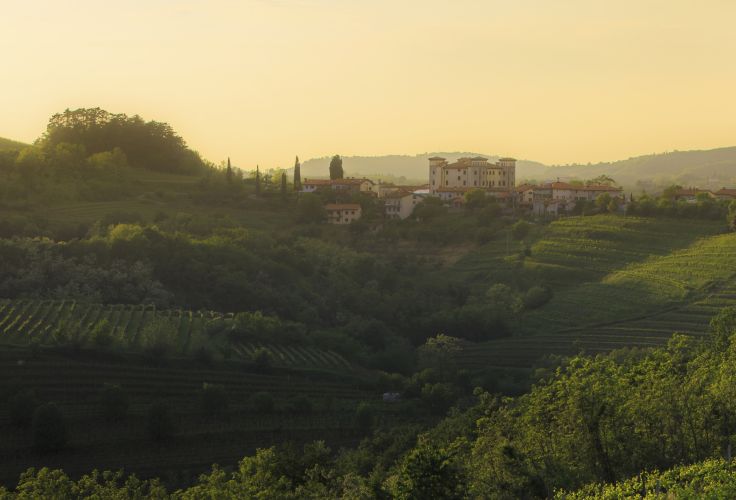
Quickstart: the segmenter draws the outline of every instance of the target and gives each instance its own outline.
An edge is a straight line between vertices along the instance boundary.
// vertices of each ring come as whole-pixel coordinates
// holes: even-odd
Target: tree
[[[259,167],[257,164],[257,167],[255,177],[255,191],[256,195],[260,194],[261,190],[261,179],[260,174]]]
[[[52,403],[47,403],[38,407],[34,413],[32,425],[32,440],[34,449],[43,453],[59,451],[65,447],[67,442],[67,430],[63,414],[56,404]]]
[[[452,450],[441,448],[424,437],[417,446],[406,457],[400,467],[396,490],[394,493],[396,498],[409,500],[434,498],[441,499],[456,499],[465,498],[466,482],[462,469],[455,454]]]
[[[229,156],[227,159],[226,178],[228,183],[231,183],[233,179],[233,171],[231,167],[231,163],[230,158]]]
[[[342,179],[344,176],[343,165],[342,158],[338,155],[334,155],[331,160],[329,167],[330,179],[334,180],[337,179]]]
[[[307,193],[299,199],[297,214],[297,218],[299,222],[314,223],[318,223],[324,221],[327,215],[321,198],[317,195],[313,193]]]
[[[281,180],[281,195],[284,199],[285,198],[287,194],[287,180],[286,173],[282,171]]]
[[[295,161],[294,170],[294,174],[293,181],[294,185],[293,187],[295,191],[299,191],[301,188],[301,183],[300,164],[298,156],[297,156]]]

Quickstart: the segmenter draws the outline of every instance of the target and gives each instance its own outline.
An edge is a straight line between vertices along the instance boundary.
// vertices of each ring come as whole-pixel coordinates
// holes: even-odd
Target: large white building
[[[458,197],[462,197],[465,192],[474,189],[484,190],[488,195],[500,197],[507,197],[514,192],[516,160],[512,158],[501,158],[495,163],[489,163],[487,159],[482,157],[468,158],[461,158],[450,164],[445,158],[433,157],[429,159],[429,186],[430,194],[439,197],[444,200],[451,200]]]

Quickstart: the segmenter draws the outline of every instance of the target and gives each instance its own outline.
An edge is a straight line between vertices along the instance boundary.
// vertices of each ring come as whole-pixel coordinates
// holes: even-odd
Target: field
[[[565,219],[551,224],[532,245],[532,255],[525,260],[523,270],[527,278],[551,286],[555,294],[551,301],[539,309],[525,313],[517,326],[516,337],[476,345],[466,348],[461,357],[468,367],[499,366],[530,366],[546,354],[596,353],[627,346],[646,347],[660,345],[676,331],[700,336],[707,332],[708,321],[723,306],[736,304],[736,234],[717,234],[723,224],[698,221],[678,221],[603,216]],[[467,266],[468,258],[458,263]]]
[[[163,365],[154,366],[129,359],[108,359],[98,354],[62,356],[46,349],[37,349],[2,347],[0,351],[0,395],[19,389],[32,390],[39,401],[54,401],[59,405],[68,423],[69,445],[65,451],[41,457],[32,451],[30,432],[10,426],[7,410],[0,412],[0,457],[0,484],[14,483],[20,472],[31,466],[61,466],[73,476],[97,468],[116,470],[120,468],[145,476],[160,475],[173,484],[184,484],[213,464],[233,465],[243,456],[263,447],[290,440],[301,442],[324,438],[330,446],[355,445],[362,435],[355,423],[355,409],[360,401],[373,402],[379,421],[391,422],[401,418],[397,409],[382,405],[379,394],[367,388],[362,380],[350,377],[350,372],[335,374],[273,369],[265,373],[249,371],[244,364],[220,362],[213,366],[204,366],[190,360],[170,360]],[[151,443],[146,431],[147,410],[154,401],[166,401],[173,412],[175,436],[164,444]],[[119,385],[128,396],[130,404],[127,416],[120,422],[106,422],[100,415],[100,396],[105,384]],[[225,415],[207,416],[201,409],[199,393],[204,383],[221,385],[228,395],[229,407]],[[252,395],[266,391],[275,401],[275,410],[265,413],[253,409]],[[292,407],[296,396],[307,396],[312,404],[310,408]]]
[[[220,332],[233,315],[206,311],[158,310],[153,306],[139,305],[107,305],[80,303],[73,301],[0,300],[0,345],[23,346],[31,344],[46,346],[68,343],[70,338],[60,338],[59,329],[71,329],[80,336],[76,341],[82,345],[91,345],[90,332],[97,323],[106,320],[115,333],[118,345],[124,350],[137,350],[141,345],[140,335],[146,325],[156,318],[168,320],[178,330],[174,356],[189,357],[196,356],[201,348],[205,348],[216,358],[232,358],[250,361],[256,348],[263,348],[270,352],[274,366],[314,370],[340,371],[353,370],[353,365],[337,353],[308,346],[292,345],[281,345],[256,340],[232,342],[224,335],[210,332]]]

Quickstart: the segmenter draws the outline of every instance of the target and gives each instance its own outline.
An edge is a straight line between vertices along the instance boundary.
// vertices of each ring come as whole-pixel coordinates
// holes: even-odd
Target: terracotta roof
[[[395,198],[397,199],[412,195],[412,191],[402,190],[396,190],[398,191],[393,191],[388,193],[383,197],[385,198]]]
[[[324,206],[327,211],[346,210],[360,210],[361,206],[358,204],[328,204]]]
[[[314,185],[358,185],[367,182],[374,183],[369,179],[363,179],[346,178],[342,179],[337,179],[333,180],[329,179],[313,179],[309,180],[305,179],[301,184]]]
[[[715,192],[715,194],[721,196],[725,196],[736,197],[736,188],[725,188],[725,187]]]
[[[539,186],[548,189],[550,188],[560,190],[592,191],[622,191],[622,188],[618,187],[603,185],[575,185],[567,183],[561,182],[555,182],[550,185]]]
[[[516,190],[519,192],[525,191],[532,190],[539,187],[540,186],[537,186],[525,183],[516,187]]]

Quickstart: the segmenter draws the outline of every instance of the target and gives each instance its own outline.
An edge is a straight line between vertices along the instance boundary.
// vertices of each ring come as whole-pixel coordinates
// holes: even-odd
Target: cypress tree
[[[330,177],[331,180],[339,179],[343,178],[344,174],[341,157],[339,155],[335,155],[331,160],[329,167]]]
[[[255,181],[255,190],[256,194],[260,194],[261,186],[261,181],[259,169],[258,165],[257,165]]]
[[[233,175],[233,171],[232,171],[230,158],[228,157],[227,161],[226,178],[228,182],[232,182]]]
[[[293,178],[294,186],[294,190],[298,192],[301,188],[300,162],[298,156],[297,155],[296,157],[294,169],[294,180]]]
[[[281,194],[285,199],[287,192],[287,180],[286,173],[282,171],[281,182]]]

